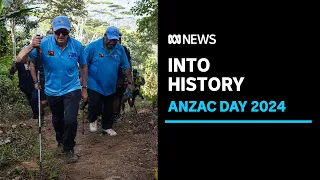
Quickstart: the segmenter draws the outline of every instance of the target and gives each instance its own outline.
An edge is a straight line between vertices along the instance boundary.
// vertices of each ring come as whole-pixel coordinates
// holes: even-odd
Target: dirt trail
[[[139,107],[137,115],[133,110],[126,109],[126,113],[120,123],[114,124],[113,129],[119,134],[116,136],[109,136],[101,133],[101,122],[99,118],[98,123],[98,131],[94,133],[89,132],[89,124],[85,122],[85,132],[82,136],[82,114],[79,110],[78,123],[78,130],[76,140],[76,152],[80,155],[78,163],[72,164],[64,164],[62,155],[57,157],[62,171],[59,179],[85,180],[87,179],[100,180],[114,180],[118,179],[125,180],[153,180],[154,168],[157,167],[157,116],[148,108]],[[51,121],[51,115],[47,115],[45,118],[45,127],[43,127],[43,135],[49,143],[49,149],[53,150],[57,150],[57,144],[55,140],[55,133]]]

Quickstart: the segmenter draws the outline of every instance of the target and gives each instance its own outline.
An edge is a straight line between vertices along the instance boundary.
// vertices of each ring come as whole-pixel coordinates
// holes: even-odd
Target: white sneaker
[[[90,124],[90,131],[93,132],[97,131],[97,120],[91,123]]]
[[[112,129],[106,129],[108,130],[103,129],[103,131],[107,133],[108,135],[113,136],[117,135],[117,133]]]

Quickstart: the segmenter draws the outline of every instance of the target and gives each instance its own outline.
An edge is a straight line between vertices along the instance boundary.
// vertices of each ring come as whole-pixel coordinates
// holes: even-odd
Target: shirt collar
[[[52,34],[51,37],[49,36],[52,40],[56,46],[56,47],[60,48],[57,44],[55,38],[54,34],[53,36]],[[71,42],[71,38],[69,34],[67,44],[65,48],[67,48]]]

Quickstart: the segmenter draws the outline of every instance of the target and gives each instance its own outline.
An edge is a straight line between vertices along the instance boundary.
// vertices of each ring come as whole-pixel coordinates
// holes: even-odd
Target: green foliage
[[[0,21],[0,57],[1,57],[5,56],[8,52],[9,51],[8,44],[9,34],[5,26],[4,22]]]
[[[44,4],[44,8],[40,11],[35,14],[36,16],[40,18],[40,22],[48,19],[52,21],[53,18],[60,15],[67,15],[71,22],[75,21],[79,17],[86,17],[88,13],[85,9],[85,5],[86,5],[84,0],[75,0],[71,1],[67,0],[58,0],[60,1],[52,0],[45,0],[47,1],[39,0],[34,0],[33,4]]]
[[[136,4],[131,10],[135,16],[145,16],[141,19],[137,20],[138,29],[137,30],[141,39],[145,42],[151,41],[152,43],[157,44],[158,44],[158,0],[141,0],[137,2],[136,3]]]
[[[107,7],[118,9],[126,9],[120,5],[110,5]]]
[[[1,7],[1,12],[0,21],[5,21],[11,18],[18,20],[25,18],[25,14],[26,15],[30,12],[38,8],[37,7],[29,8],[28,8],[26,3],[24,3],[24,0],[11,0],[11,1],[6,3],[7,5],[2,8]]]
[[[111,17],[118,17],[112,14],[113,13],[108,12],[105,10],[94,10],[91,12],[95,12],[101,14],[105,14]]]
[[[95,28],[100,27],[102,27],[102,25],[105,29],[106,31],[106,27],[109,26],[109,23],[100,21],[98,20],[92,19],[88,19],[86,23],[86,26],[89,27]]]
[[[114,4],[111,2],[91,2],[91,4]]]
[[[0,134],[0,140],[10,138],[10,143],[0,146],[0,179],[16,179],[19,175],[23,179],[58,179],[59,171],[59,164],[56,160],[58,153],[52,150],[45,148],[42,149],[42,169],[42,178],[38,177],[40,176],[39,171],[28,169],[24,169],[18,166],[21,162],[37,163],[36,160],[38,160],[39,152],[38,133],[37,129],[33,128],[26,128],[29,126],[21,126],[15,122],[17,126],[16,128],[12,128],[9,126],[4,126],[2,129],[5,134]],[[50,142],[45,139],[42,140],[44,147],[46,147]]]
[[[106,29],[109,25],[109,23],[100,21],[99,20],[89,19],[88,19],[84,27],[84,31],[85,41],[83,43],[86,45],[91,42],[97,39],[102,37],[106,30]]]
[[[152,43],[150,42],[142,42],[137,33],[133,32],[128,33],[123,30],[121,30],[123,36],[122,39],[122,44],[128,47],[130,51],[132,59],[132,64],[135,68],[135,66],[139,66],[140,64],[144,64],[144,61],[149,58],[150,54],[154,53],[152,49]]]
[[[116,17],[118,16],[111,14],[113,13],[107,12],[105,12],[103,13],[111,17]]]
[[[0,57],[0,75],[7,76],[9,71],[8,71],[12,62],[12,56],[2,56],[4,57]]]
[[[23,94],[19,88],[17,88],[18,81],[17,72],[12,78],[12,79],[8,78],[8,76],[0,75],[0,95],[1,93],[0,100],[1,104],[0,105],[0,112],[1,114],[0,119],[0,123],[6,122],[13,122],[26,117],[31,117],[31,109],[28,104],[27,100],[24,93]]]
[[[124,12],[120,12],[120,14],[127,15],[131,15],[133,13],[129,11],[122,11]]]
[[[158,81],[158,60],[155,58],[149,58],[145,61],[144,66],[145,64],[144,69],[145,72],[143,76],[144,77],[146,82],[144,86],[142,86],[142,90],[145,97],[153,101],[156,101],[157,99]]]

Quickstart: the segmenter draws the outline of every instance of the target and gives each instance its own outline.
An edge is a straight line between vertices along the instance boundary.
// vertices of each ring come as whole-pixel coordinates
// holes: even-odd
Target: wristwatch
[[[89,87],[85,86],[82,86],[82,88],[87,89]]]

